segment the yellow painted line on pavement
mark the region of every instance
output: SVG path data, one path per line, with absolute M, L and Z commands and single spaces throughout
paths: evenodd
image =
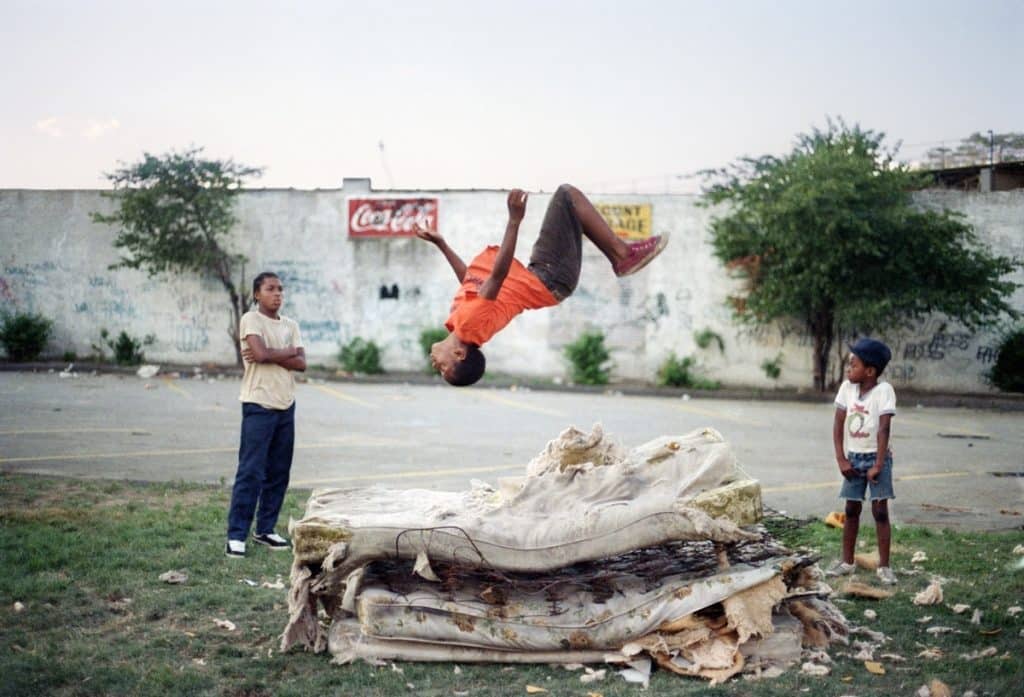
M 762 493 L 775 493 L 792 492 L 828 488 L 835 487 L 841 483 L 837 480 L 832 481 L 788 485 L 773 487 L 766 487 L 762 488 Z M 970 476 L 970 472 L 961 471 L 951 472 L 898 476 L 893 479 L 897 482 L 935 479 Z
M 121 428 L 54 428 L 52 429 L 25 429 L 0 431 L 0 435 L 21 435 L 44 434 L 85 433 L 115 433 L 119 432 L 136 434 L 137 435 L 150 435 L 152 433 L 143 429 Z
M 170 389 L 182 395 L 187 399 L 191 400 L 192 396 L 189 392 L 185 390 L 176 384 L 174 379 L 167 377 L 162 378 L 162 380 L 165 385 Z
M 378 409 L 379 405 L 371 403 L 347 394 L 339 390 L 323 385 L 313 385 L 316 389 L 340 400 L 352 402 L 368 408 Z
M 507 406 L 528 411 L 531 411 L 551 416 L 564 417 L 568 416 L 567 412 L 537 406 L 518 400 L 509 399 L 498 395 L 490 391 L 479 390 L 473 392 L 476 396 Z
M 0 464 L 34 462 L 100 459 L 107 459 L 137 457 L 141 458 L 150 457 L 161 457 L 187 455 L 227 453 L 237 453 L 238 446 L 228 447 L 193 449 L 173 449 L 123 452 L 60 454 L 41 456 L 29 456 L 0 458 Z M 314 443 L 295 446 L 295 450 L 340 448 L 338 443 Z
M 306 486 L 325 483 L 333 483 L 347 481 L 357 481 L 391 479 L 419 478 L 495 472 L 514 470 L 521 471 L 522 464 L 509 464 L 511 465 L 499 466 L 475 467 L 409 471 L 373 474 L 374 475 L 360 475 L 340 476 L 328 478 L 300 480 L 291 480 L 291 486 Z
M 736 416 L 725 412 L 703 408 L 686 404 L 680 404 L 676 403 L 672 405 L 681 411 L 746 425 L 761 427 L 767 427 L 769 424 L 755 420 Z

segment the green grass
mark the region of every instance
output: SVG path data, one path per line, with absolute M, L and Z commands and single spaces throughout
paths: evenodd
M 920 609 L 910 603 L 914 593 L 926 585 L 926 575 L 902 576 L 896 598 L 880 602 L 853 600 L 839 604 L 851 619 L 863 622 L 863 609 L 873 607 L 880 617 L 868 625 L 893 637 L 884 650 L 904 655 L 906 663 L 885 662 L 887 675 L 871 676 L 858 661 L 837 657 L 831 676 L 816 679 L 791 670 L 779 679 L 754 683 L 739 679 L 709 690 L 705 682 L 656 672 L 646 693 L 616 677 L 591 685 L 580 684 L 577 674 L 553 666 L 461 666 L 458 675 L 451 664 L 401 664 L 401 674 L 389 666 L 331 665 L 329 656 L 296 651 L 278 654 L 278 638 L 286 620 L 286 591 L 249 587 L 238 580 L 286 581 L 291 556 L 257 547 L 243 560 L 227 559 L 222 552 L 228 492 L 226 488 L 184 484 L 150 485 L 108 481 L 86 481 L 0 474 L 0 695 L 350 695 L 523 695 L 527 684 L 542 686 L 553 695 L 698 695 L 816 695 L 908 695 L 933 677 L 948 683 L 956 696 L 971 688 L 980 694 L 1016 694 L 1024 678 L 1023 638 L 1024 614 L 1010 619 L 1006 607 L 1024 603 L 1024 571 L 1011 569 L 1013 546 L 1024 542 L 1024 533 L 969 534 L 913 529 L 895 530 L 894 568 L 908 568 L 911 553 L 923 549 L 931 559 L 923 568 L 946 577 L 946 602 L 965 602 L 984 611 L 981 629 L 1000 633 L 985 636 L 969 623 L 970 612 L 957 616 L 945 605 Z M 817 523 L 802 527 L 779 527 L 778 534 L 790 544 L 814 547 L 828 560 L 837 552 L 838 532 Z M 992 646 L 1009 655 L 970 662 L 959 659 L 959 654 Z M 156 578 L 169 569 L 184 569 L 190 576 L 185 586 L 166 585 Z M 300 515 L 306 493 L 291 492 L 281 519 Z M 939 662 L 916 658 L 923 646 L 938 646 L 948 654 Z M 923 631 L 930 624 L 951 626 L 964 632 L 932 638 Z M 229 619 L 238 626 L 234 633 L 215 627 L 213 619 Z M 914 621 L 926 613 L 934 617 L 927 626 Z M 19 613 L 12 610 L 15 601 L 27 606 Z

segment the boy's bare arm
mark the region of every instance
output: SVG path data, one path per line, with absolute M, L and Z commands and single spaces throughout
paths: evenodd
M 879 423 L 877 435 L 877 443 L 876 462 L 868 471 L 867 476 L 869 480 L 874 483 L 881 472 L 887 455 L 889 450 L 889 444 L 891 429 L 891 424 L 892 414 L 884 414 L 879 417 Z
M 297 354 L 292 357 L 281 361 L 277 364 L 287 369 L 302 372 L 306 371 L 306 361 L 303 347 L 296 347 Z
M 835 412 L 833 430 L 833 439 L 836 462 L 843 477 L 849 479 L 854 473 L 853 468 L 843 449 L 843 440 L 846 416 L 846 411 L 837 407 Z
M 438 233 L 424 228 L 417 223 L 416 232 L 417 237 L 433 244 L 441 251 L 452 268 L 459 282 L 462 283 L 467 269 L 466 265 L 456 252 L 450 248 L 442 236 Z
M 304 349 L 293 347 L 282 349 L 273 349 L 267 348 L 263 339 L 258 335 L 252 334 L 245 337 L 246 345 L 242 350 L 242 355 L 245 360 L 255 363 L 272 363 L 288 367 L 284 363 L 301 355 L 302 370 L 305 369 Z
M 525 213 L 528 194 L 518 189 L 514 189 L 508 194 L 507 204 L 509 212 L 509 218 L 501 245 L 495 260 L 494 267 L 491 274 L 480 287 L 479 296 L 483 298 L 492 300 L 496 298 L 511 266 L 514 257 L 518 236 L 519 226 Z

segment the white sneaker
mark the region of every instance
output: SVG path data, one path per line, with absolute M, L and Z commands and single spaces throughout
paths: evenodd
M 225 553 L 228 557 L 239 558 L 245 557 L 246 553 L 246 545 L 244 541 L 234 540 L 229 539 L 226 544 L 225 549 Z
M 894 573 L 889 566 L 884 567 L 879 567 L 876 572 L 877 576 L 883 584 L 889 585 L 893 585 L 897 583 L 897 580 Z
M 827 576 L 836 576 L 851 575 L 855 573 L 857 568 L 855 564 L 847 563 L 843 562 L 841 559 L 837 559 L 831 564 L 825 572 Z
M 255 543 L 264 545 L 274 550 L 281 550 L 290 549 L 290 544 L 288 540 L 275 533 L 269 533 L 267 534 L 255 534 L 251 537 Z

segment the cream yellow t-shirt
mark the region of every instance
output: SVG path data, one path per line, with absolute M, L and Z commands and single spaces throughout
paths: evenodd
M 270 363 L 252 363 L 246 360 L 239 401 L 259 404 L 263 408 L 285 410 L 294 402 L 295 382 L 291 371 L 279 365 Z M 266 316 L 257 311 L 249 311 L 241 317 L 239 337 L 243 349 L 247 346 L 246 337 L 252 335 L 260 336 L 268 349 L 283 349 L 291 347 L 303 347 L 299 328 L 296 322 L 284 316 L 274 319 Z

